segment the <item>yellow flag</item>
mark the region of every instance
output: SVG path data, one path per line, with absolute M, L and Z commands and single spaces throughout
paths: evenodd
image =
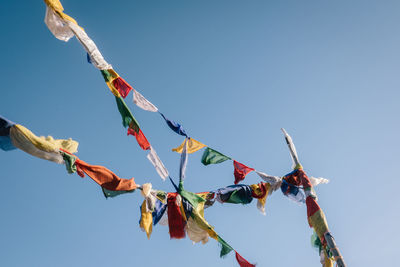
M 187 144 L 187 153 L 193 153 L 201 149 L 206 146 L 206 145 L 192 138 L 190 138 Z M 171 150 L 179 153 L 182 153 L 184 144 L 185 144 L 185 141 L 183 141 L 183 142 L 179 147 L 175 148 L 174 148 Z
M 144 200 L 141 207 L 141 216 L 140 225 L 141 229 L 145 231 L 147 235 L 147 236 L 149 240 L 152 232 L 152 225 L 153 221 L 152 216 L 152 212 L 148 212 L 146 206 L 146 200 Z

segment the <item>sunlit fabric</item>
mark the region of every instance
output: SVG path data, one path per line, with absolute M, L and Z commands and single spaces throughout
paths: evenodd
M 114 191 L 106 189 L 102 187 L 103 194 L 106 198 L 111 197 L 115 197 L 123 194 L 132 193 L 136 190 L 132 189 L 134 190 L 124 191 Z
M 147 156 L 148 160 L 152 163 L 160 177 L 164 180 L 169 176 L 169 173 L 160 159 L 157 154 L 155 150 L 151 147 L 150 146 L 150 150 Z
M 53 161 L 60 164 L 64 162 L 64 160 L 58 150 L 62 149 L 75 153 L 77 150 L 78 142 L 74 141 L 71 139 L 66 140 L 62 139 L 54 139 L 50 136 L 46 137 L 38 137 L 29 130 L 21 125 L 17 124 L 10 128 L 10 137 L 13 145 L 18 148 L 36 157 L 48 160 Z
M 149 101 L 142 95 L 136 90 L 134 88 L 133 98 L 133 102 L 139 107 L 147 111 L 153 112 L 157 112 L 158 110 L 158 108 Z
M 92 64 L 97 68 L 102 70 L 103 69 L 111 69 L 112 67 L 111 65 L 107 63 L 98 49 L 95 43 L 89 37 L 86 33 L 81 27 L 74 23 L 69 20 L 65 20 L 65 16 L 64 19 L 67 24 L 78 40 L 89 55 L 91 59 Z
M 133 116 L 131 112 L 124 101 L 121 97 L 115 97 L 118 109 L 121 115 L 122 119 L 123 126 L 126 127 L 130 126 L 134 131 L 138 132 L 140 128 L 139 124 Z
M 144 150 L 149 150 L 150 148 L 150 144 L 147 139 L 144 135 L 142 131 L 139 128 L 139 131 L 137 132 L 130 128 L 128 128 L 127 134 L 135 136 L 136 140 L 140 147 Z
M 234 175 L 235 179 L 234 184 L 238 184 L 240 181 L 244 180 L 245 176 L 250 172 L 255 170 L 254 169 L 247 166 L 234 160 L 233 164 L 234 166 Z
M 133 88 L 121 77 L 117 77 L 116 79 L 112 80 L 112 85 L 113 83 L 114 89 L 115 87 L 123 98 L 127 98 L 126 97 Z
M 201 162 L 205 165 L 222 163 L 223 162 L 227 160 L 230 160 L 231 158 L 226 156 L 219 152 L 208 147 L 204 151 Z
M 257 203 L 257 207 L 265 216 L 265 206 L 267 197 L 270 191 L 270 187 L 272 186 L 268 183 L 263 183 L 262 181 L 262 183 L 250 185 L 250 186 L 252 190 L 252 197 L 257 198 L 258 202 Z
M 144 200 L 140 208 L 141 212 L 141 217 L 139 222 L 140 226 L 141 229 L 146 232 L 148 238 L 149 240 L 152 232 L 152 225 L 153 221 L 152 212 L 147 211 L 146 204 L 146 200 Z
M 170 128 L 172 130 L 178 134 L 187 137 L 187 135 L 185 131 L 181 125 L 180 124 L 168 119 L 160 112 L 159 112 L 162 117 L 163 117 L 167 124 Z
M 71 174 L 76 172 L 77 170 L 75 163 L 76 159 L 76 157 L 75 156 L 65 152 L 62 151 L 60 152 L 64 160 L 67 171 L 67 172 Z
M 206 146 L 200 142 L 190 137 L 187 143 L 187 153 L 191 154 L 201 149 Z M 174 148 L 171 150 L 179 153 L 182 153 L 183 149 L 186 139 L 185 139 L 179 147 L 175 148 Z
M 83 178 L 85 173 L 92 179 L 102 187 L 108 190 L 113 191 L 129 191 L 133 190 L 137 188 L 134 178 L 128 179 L 124 179 L 119 177 L 111 171 L 103 166 L 91 165 L 83 161 L 78 158 L 76 158 L 75 164 L 77 168 L 77 173 Z
M 273 176 L 263 173 L 264 172 L 255 171 L 263 180 L 271 185 L 271 190 L 274 191 L 275 191 L 280 188 L 281 183 L 282 179 L 282 178 L 277 176 Z
M 44 21 L 48 28 L 55 37 L 60 40 L 63 41 L 67 42 L 68 40 L 74 36 L 74 34 L 66 24 L 63 19 L 60 18 L 51 8 L 47 7 L 46 10 L 45 20 Z

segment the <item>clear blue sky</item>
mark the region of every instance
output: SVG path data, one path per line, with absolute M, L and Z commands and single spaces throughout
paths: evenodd
M 93 1 L 63 0 L 65 12 L 75 18 L 96 43 L 106 59 L 125 79 L 170 118 L 181 123 L 192 137 L 258 170 L 281 176 L 290 171 L 291 161 L 280 128 L 284 127 L 293 137 L 301 160 L 308 175 L 327 177 L 331 182 L 316 188 L 321 206 L 326 214 L 329 225 L 348 266 L 392 266 L 397 257 L 399 234 L 396 229 L 400 222 L 398 192 L 399 133 L 400 1 L 348 1 L 239 1 L 235 0 L 175 1 Z M 193 245 L 189 239 L 169 240 L 168 227 L 157 225 L 149 241 L 138 225 L 141 196 L 137 193 L 106 200 L 92 179 L 67 174 L 64 166 L 35 158 L 19 150 L 0 153 L 2 190 L 0 197 L 0 259 L 3 266 L 237 266 L 233 254 L 219 259 L 219 246 L 213 239 L 206 245 Z M 65 43 L 54 38 L 44 23 L 45 4 L 38 1 L 5 1 L 0 5 L 2 77 L 0 114 L 27 127 L 37 134 L 65 138 L 71 137 L 80 142 L 78 157 L 89 163 L 103 165 L 125 178 L 135 177 L 137 183 L 151 182 L 155 188 L 172 192 L 171 184 L 161 180 L 132 137 L 127 137 L 113 98 L 97 69 L 86 62 L 85 53 L 75 38 Z M 277 191 L 267 201 L 265 217 L 258 212 L 255 202 L 246 206 L 217 203 L 206 211 L 206 218 L 221 236 L 248 260 L 262 266 L 320 266 L 318 254 L 310 245 L 311 230 L 307 224 L 306 207 L 297 205 Z M 168 129 L 161 117 L 135 107 L 129 94 L 127 101 L 144 132 L 173 176 L 178 177 L 179 155 L 169 150 L 182 142 L 182 138 Z M 202 152 L 190 155 L 185 188 L 197 192 L 219 188 L 234 183 L 232 162 L 205 167 L 200 162 Z M 243 182 L 250 184 L 259 182 L 258 176 L 251 172 Z

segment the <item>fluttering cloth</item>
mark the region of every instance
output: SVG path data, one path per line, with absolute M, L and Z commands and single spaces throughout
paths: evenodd
M 219 152 L 215 150 L 208 147 L 204 151 L 201 162 L 205 165 L 222 163 L 223 162 L 227 160 L 231 160 L 231 158 L 227 156 L 226 156 Z

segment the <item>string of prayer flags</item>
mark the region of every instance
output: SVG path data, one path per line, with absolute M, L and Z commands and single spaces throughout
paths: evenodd
M 134 89 L 133 97 L 133 101 L 136 105 L 144 110 L 152 112 L 157 112 L 158 110 L 158 108 L 149 101 L 142 95 L 136 90 Z
M 206 146 L 206 145 L 190 137 L 187 143 L 187 148 L 186 152 L 190 154 L 195 152 L 201 149 Z M 186 139 L 185 139 L 179 147 L 171 149 L 174 151 L 178 153 L 182 153 Z
M 234 168 L 234 175 L 235 179 L 234 184 L 238 184 L 240 181 L 244 180 L 245 176 L 250 172 L 255 170 L 254 169 L 247 166 L 234 160 L 233 162 Z
M 183 128 L 180 124 L 168 119 L 160 112 L 159 112 L 160 114 L 166 122 L 167 124 L 170 128 L 172 130 L 176 133 L 183 136 L 188 137 L 185 130 Z
M 298 159 L 294 144 L 291 138 L 284 129 L 282 129 L 292 157 L 295 166 L 294 171 L 283 178 L 282 184 L 283 186 L 283 182 L 290 183 L 296 186 L 302 186 L 306 196 L 307 216 L 310 227 L 312 227 L 319 238 L 323 247 L 329 249 L 332 257 L 326 253 L 319 256 L 324 257 L 323 266 L 333 266 L 332 260 L 336 261 L 337 265 L 340 267 L 346 267 L 343 259 L 333 237 L 330 232 L 325 215 L 317 202 L 317 196 L 310 180 L 304 171 Z
M 128 134 L 133 133 L 132 130 L 137 133 L 135 136 L 141 148 L 145 150 L 149 149 L 150 145 L 140 128 L 139 124 L 130 111 L 123 99 L 126 97 L 133 88 L 121 77 L 113 70 L 111 65 L 106 62 L 95 44 L 81 27 L 77 23 L 74 19 L 63 13 L 63 8 L 59 0 L 44 0 L 47 7 L 45 22 L 49 29 L 55 37 L 63 41 L 68 41 L 74 34 L 78 40 L 86 51 L 88 61 L 100 70 L 107 85 L 115 97 L 118 109 L 122 118 L 123 127 L 129 127 Z M 167 176 L 167 172 L 164 166 L 154 150 L 146 156 L 155 167 L 157 171 L 164 180 Z M 141 108 L 152 111 L 157 111 L 157 108 L 148 101 L 135 90 L 134 98 L 134 102 Z M 178 132 L 185 132 L 183 129 Z
M 226 156 L 219 152 L 210 148 L 211 147 L 207 147 L 204 152 L 202 157 L 201 161 L 204 165 L 215 164 L 221 163 L 227 160 L 231 160 L 231 158 L 227 156 Z

